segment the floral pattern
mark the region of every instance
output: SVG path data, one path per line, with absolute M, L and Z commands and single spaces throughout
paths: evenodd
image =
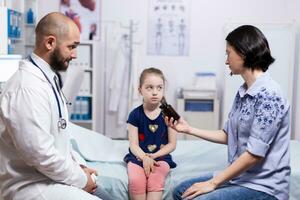
M 249 124 L 249 120 L 254 120 L 253 122 L 260 128 L 258 129 L 264 130 L 270 127 L 275 123 L 276 123 L 277 128 L 280 124 L 281 119 L 284 113 L 285 108 L 283 99 L 281 97 L 277 96 L 275 92 L 270 92 L 263 86 L 258 93 L 254 96 L 249 95 L 247 94 L 240 99 L 238 94 L 235 102 L 234 112 L 240 110 L 239 122 L 241 126 Z
M 262 90 L 258 94 L 258 101 L 255 110 L 255 118 L 261 130 L 264 130 L 269 127 L 274 123 L 278 123 L 276 125 L 277 127 L 281 124 L 278 122 L 282 120 L 280 120 L 283 116 L 285 107 L 282 98 L 277 96 L 274 92 L 271 94 L 264 88 L 260 89 Z

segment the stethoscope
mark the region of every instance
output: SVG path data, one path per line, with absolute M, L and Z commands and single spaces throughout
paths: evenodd
M 49 83 L 50 84 L 56 99 L 57 104 L 59 113 L 58 128 L 63 129 L 65 129 L 67 126 L 67 122 L 63 117 L 62 119 L 62 114 L 61 107 L 59 101 L 58 96 L 56 92 L 54 87 L 49 79 L 44 72 L 35 62 L 32 58 L 33 57 L 29 56 L 29 61 L 34 65 L 42 72 L 46 79 Z M 58 92 L 60 91 L 57 84 L 55 80 L 54 79 L 56 87 L 56 88 Z

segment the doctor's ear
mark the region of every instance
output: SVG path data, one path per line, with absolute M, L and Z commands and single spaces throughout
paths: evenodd
M 48 35 L 45 39 L 45 45 L 48 51 L 49 50 L 55 49 L 56 44 L 57 40 L 56 42 L 56 37 L 51 35 L 49 37 Z

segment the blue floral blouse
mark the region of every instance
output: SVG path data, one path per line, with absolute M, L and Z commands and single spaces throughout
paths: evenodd
M 267 193 L 272 195 L 279 199 L 288 199 L 289 178 L 290 174 L 289 155 L 290 125 L 290 107 L 279 86 L 274 80 L 273 81 L 267 72 L 255 81 L 247 91 L 245 83 L 240 87 L 237 93 L 231 110 L 228 117 L 228 121 L 226 122 L 223 130 L 228 134 L 228 160 L 229 164 L 234 162 L 238 157 L 246 151 L 258 156 L 263 157 L 262 161 L 231 181 L 233 183 Z

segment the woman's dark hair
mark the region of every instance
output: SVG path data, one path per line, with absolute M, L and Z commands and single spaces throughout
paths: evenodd
M 237 28 L 228 34 L 226 38 L 227 43 L 235 49 L 244 59 L 244 66 L 253 70 L 256 69 L 260 69 L 265 72 L 267 71 L 269 66 L 273 63 L 275 59 L 271 55 L 269 45 L 267 40 L 261 31 L 257 28 L 253 26 L 249 25 L 244 25 Z

